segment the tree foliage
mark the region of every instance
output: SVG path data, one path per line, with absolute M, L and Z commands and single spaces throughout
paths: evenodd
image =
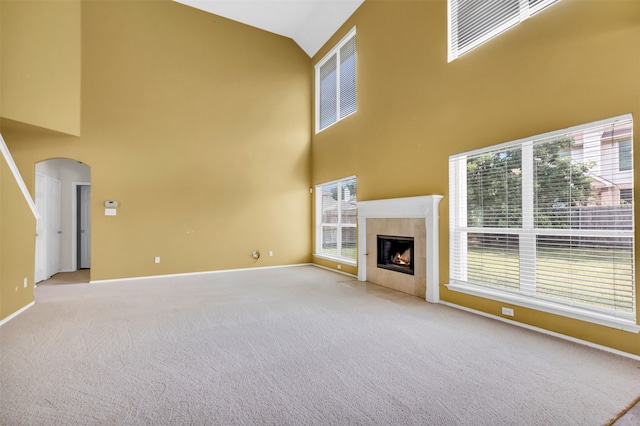
M 478 156 L 467 161 L 467 202 L 468 222 L 470 226 L 499 227 L 522 227 L 522 151 L 520 147 Z M 593 165 L 572 161 L 571 155 L 572 139 L 564 138 L 550 142 L 535 145 L 533 149 L 534 191 L 534 220 L 537 227 L 548 227 L 565 228 L 570 226 L 570 220 L 576 206 L 586 205 L 592 191 L 591 185 L 592 179 L 587 173 Z
M 356 180 L 354 179 L 352 180 L 346 181 L 342 183 L 342 196 L 343 200 L 347 201 L 355 199 L 356 195 Z M 337 200 L 338 198 L 338 188 L 337 183 L 331 187 L 330 191 L 332 199 Z M 345 193 L 347 189 L 349 192 L 349 200 L 346 200 Z

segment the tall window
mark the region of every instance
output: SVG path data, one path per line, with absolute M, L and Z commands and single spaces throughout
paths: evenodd
M 448 0 L 449 38 L 449 62 L 512 27 L 518 24 L 549 5 L 560 0 Z
M 347 263 L 355 265 L 357 235 L 356 226 L 357 212 L 356 177 L 350 177 L 345 179 L 322 184 L 316 186 L 316 255 L 339 259 Z
M 621 141 L 632 136 L 631 116 L 627 115 L 562 131 L 542 135 L 450 157 L 450 267 L 451 289 L 617 327 L 635 329 L 636 314 L 634 266 L 633 171 L 619 173 L 617 155 Z
M 316 133 L 333 124 L 356 111 L 356 31 L 354 27 L 337 46 L 333 49 L 315 66 L 316 78 Z

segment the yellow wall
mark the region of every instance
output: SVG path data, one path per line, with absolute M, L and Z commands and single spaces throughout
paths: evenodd
M 34 301 L 33 285 L 34 265 L 35 238 L 33 232 L 35 228 L 35 219 L 20 189 L 3 156 L 0 153 L 0 321 Z M 27 281 L 27 288 L 23 287 L 25 277 Z
M 82 136 L 73 138 L 3 119 L 3 134 L 29 188 L 33 188 L 34 164 L 48 158 L 73 158 L 91 166 L 92 201 L 91 280 L 95 280 L 303 263 L 310 262 L 310 90 L 309 59 L 292 40 L 251 28 L 168 0 L 156 1 L 82 2 Z M 117 217 L 104 216 L 105 200 L 118 200 Z M 250 253 L 259 249 L 263 256 L 255 262 Z M 161 263 L 154 264 L 154 256 L 161 257 Z
M 312 60 L 315 65 L 353 26 L 357 25 L 358 104 L 356 113 L 312 138 L 312 185 L 357 174 L 358 201 L 433 194 L 446 196 L 440 206 L 440 292 L 444 300 L 499 316 L 502 304 L 448 291 L 444 285 L 448 279 L 448 155 L 627 113 L 640 117 L 640 1 L 562 1 L 455 61 L 447 64 L 447 1 L 370 1 L 365 2 Z M 517 307 L 515 320 L 640 355 L 640 335 L 597 326 Z M 635 141 L 640 140 L 640 125 L 635 125 Z
M 0 116 L 75 135 L 80 135 L 80 88 L 81 70 L 80 57 L 81 5 L 80 0 L 53 1 L 49 0 L 0 0 L 0 8 L 3 12 L 0 18 L 0 88 L 2 95 L 0 106 Z

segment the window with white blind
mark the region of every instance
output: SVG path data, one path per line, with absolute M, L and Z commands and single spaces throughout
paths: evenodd
M 525 20 L 541 10 L 560 0 L 448 0 L 448 16 L 449 62 Z
M 356 248 L 357 236 L 356 223 L 357 215 L 356 176 L 321 184 L 316 186 L 316 246 L 315 255 L 339 260 L 345 263 L 356 265 Z
M 451 156 L 449 162 L 450 197 L 450 289 L 636 332 L 640 330 L 636 323 L 636 288 L 635 284 L 632 143 L 632 117 L 628 115 Z M 620 166 L 620 152 L 628 152 L 629 169 Z
M 356 29 L 354 27 L 333 50 L 332 49 L 315 67 L 316 79 L 316 133 L 326 128 L 356 111 Z

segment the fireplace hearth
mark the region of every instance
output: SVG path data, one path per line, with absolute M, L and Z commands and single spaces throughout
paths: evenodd
M 380 268 L 399 272 L 411 275 L 414 275 L 414 237 L 387 236 L 383 235 L 377 235 L 377 266 Z

